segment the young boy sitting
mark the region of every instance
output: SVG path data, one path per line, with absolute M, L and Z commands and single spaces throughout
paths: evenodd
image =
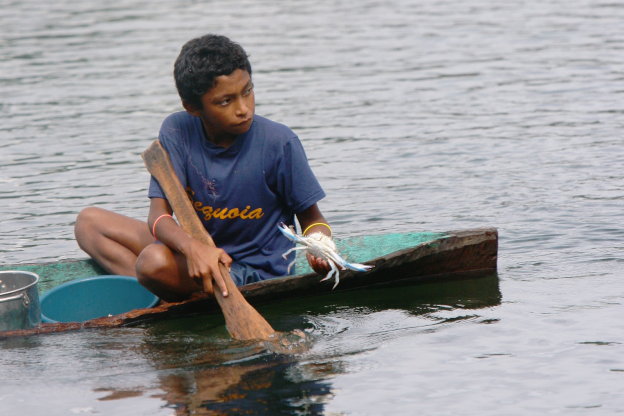
M 231 274 L 237 286 L 287 274 L 287 268 L 293 257 L 285 259 L 281 255 L 293 246 L 276 227 L 281 222 L 292 226 L 296 217 L 305 234 L 319 232 L 331 237 L 331 230 L 316 203 L 326 195 L 311 170 L 299 139 L 289 128 L 255 114 L 255 100 L 249 60 L 242 47 L 223 36 L 207 35 L 187 42 L 183 47 L 174 65 L 175 82 L 185 111 L 172 114 L 165 119 L 160 129 L 159 140 L 170 156 L 177 175 L 192 201 L 198 215 L 218 247 L 210 247 L 192 238 L 180 228 L 171 215 L 173 211 L 158 183 L 152 176 L 148 194 L 151 201 L 147 223 L 95 207 L 86 208 L 76 217 L 75 234 L 79 246 L 110 273 L 134 276 L 147 288 L 164 300 L 175 301 L 185 299 L 202 290 L 201 279 L 213 277 L 219 290 L 227 291 L 218 266 L 220 262 L 231 268 Z M 307 255 L 310 266 L 319 274 L 330 270 L 326 261 Z

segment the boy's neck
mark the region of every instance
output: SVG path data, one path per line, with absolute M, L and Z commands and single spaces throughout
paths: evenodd
M 216 146 L 225 148 L 229 148 L 236 141 L 237 135 L 223 134 L 218 136 L 211 134 L 209 130 L 202 121 L 202 128 L 204 135 L 205 139 Z

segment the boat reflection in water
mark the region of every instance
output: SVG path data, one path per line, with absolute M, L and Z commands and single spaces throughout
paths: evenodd
M 271 414 L 323 414 L 324 405 L 333 397 L 332 377 L 348 373 L 348 357 L 376 348 L 389 339 L 433 331 L 457 321 L 479 319 L 478 309 L 500 305 L 502 297 L 497 274 L 491 273 L 484 276 L 451 281 L 411 282 L 407 281 L 387 287 L 338 292 L 302 299 L 288 299 L 259 310 L 278 330 L 287 332 L 302 329 L 307 337 L 290 353 L 283 350 L 278 352 L 266 343 L 232 341 L 223 328 L 223 322 L 218 316 L 206 314 L 154 322 L 148 327 L 141 351 L 157 370 L 162 393 L 157 395 L 178 415 Z

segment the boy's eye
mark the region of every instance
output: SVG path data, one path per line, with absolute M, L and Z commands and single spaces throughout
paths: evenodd
M 227 98 L 217 103 L 220 106 L 226 106 L 230 103 L 230 99 L 228 98 Z
M 254 88 L 253 84 L 251 85 L 244 91 L 244 95 L 246 96 L 250 94 L 251 94 L 252 90 L 253 92 L 253 86 Z

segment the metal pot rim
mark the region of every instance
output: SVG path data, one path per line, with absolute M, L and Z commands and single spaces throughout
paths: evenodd
M 8 270 L 6 271 L 0 271 L 0 279 L 4 274 L 15 273 L 26 274 L 34 277 L 34 281 L 27 285 L 20 288 L 16 289 L 6 292 L 0 293 L 0 300 L 5 297 L 13 295 L 31 288 L 31 287 L 36 286 L 40 278 L 37 274 L 32 272 L 20 270 Z

